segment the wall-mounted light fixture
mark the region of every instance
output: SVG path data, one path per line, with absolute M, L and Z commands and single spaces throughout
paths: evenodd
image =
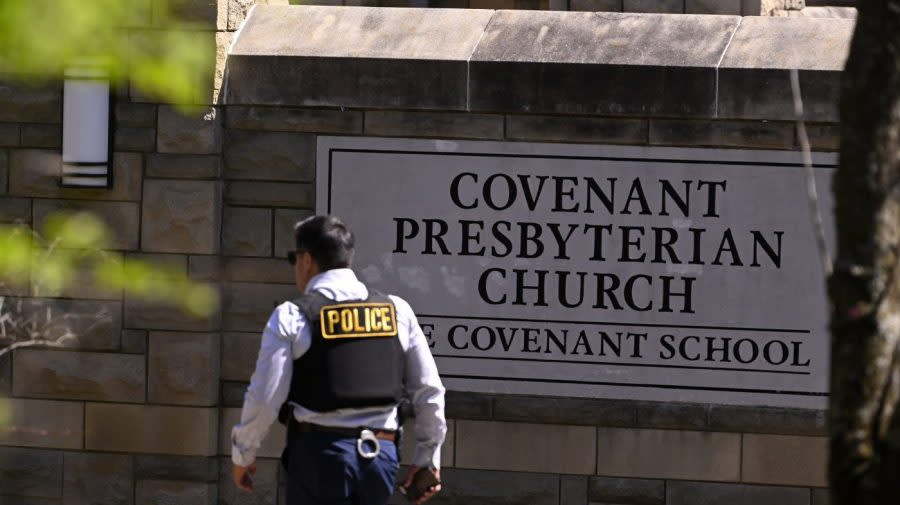
M 110 85 L 106 72 L 100 67 L 88 65 L 73 66 L 65 72 L 63 99 L 63 132 L 61 185 L 72 187 L 106 188 L 111 186 L 112 174 L 110 167 L 110 126 L 111 122 Z

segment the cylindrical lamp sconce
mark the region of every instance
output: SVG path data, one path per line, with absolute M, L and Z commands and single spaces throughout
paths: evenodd
M 110 84 L 107 73 L 95 66 L 84 65 L 71 68 L 65 72 L 63 99 L 63 133 L 61 186 L 104 188 L 111 186 L 110 153 Z

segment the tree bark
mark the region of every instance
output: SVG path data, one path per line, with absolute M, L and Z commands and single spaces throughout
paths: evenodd
M 831 306 L 832 364 L 829 421 L 830 449 L 829 476 L 835 505 L 900 504 L 900 331 L 900 160 L 900 0 L 860 0 L 858 20 L 843 78 L 841 102 L 841 150 L 839 167 L 834 179 L 835 214 L 837 229 L 837 260 L 828 284 Z

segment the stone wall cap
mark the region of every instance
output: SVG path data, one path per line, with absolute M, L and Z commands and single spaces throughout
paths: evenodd
M 247 19 L 229 53 L 235 56 L 291 56 L 298 57 L 439 60 L 454 60 L 467 61 L 478 43 L 494 11 L 489 10 L 349 7 L 337 6 L 301 6 L 257 5 Z
M 489 24 L 483 38 L 473 56 L 472 61 L 554 63 L 657 66 L 716 67 L 731 35 L 740 22 L 740 16 L 672 14 L 640 14 L 593 12 L 529 11 L 498 11 Z
M 766 69 L 788 69 L 834 71 L 842 71 L 847 57 L 855 24 L 855 19 L 795 17 L 765 17 L 758 16 L 743 18 L 722 60 L 720 68 Z
M 230 105 L 257 105 L 515 113 L 793 120 L 788 69 L 799 69 L 807 120 L 836 123 L 840 75 L 850 47 L 855 21 L 851 19 L 670 14 L 393 8 L 370 7 L 257 5 L 253 9 L 230 50 L 224 102 Z

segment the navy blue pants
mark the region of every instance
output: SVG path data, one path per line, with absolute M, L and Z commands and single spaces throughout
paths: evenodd
M 379 439 L 381 450 L 379 456 L 370 460 L 362 457 L 357 453 L 356 438 L 335 434 L 313 432 L 295 434 L 289 442 L 289 461 L 287 491 L 287 505 L 385 505 L 393 493 L 397 471 L 399 466 L 395 443 Z

